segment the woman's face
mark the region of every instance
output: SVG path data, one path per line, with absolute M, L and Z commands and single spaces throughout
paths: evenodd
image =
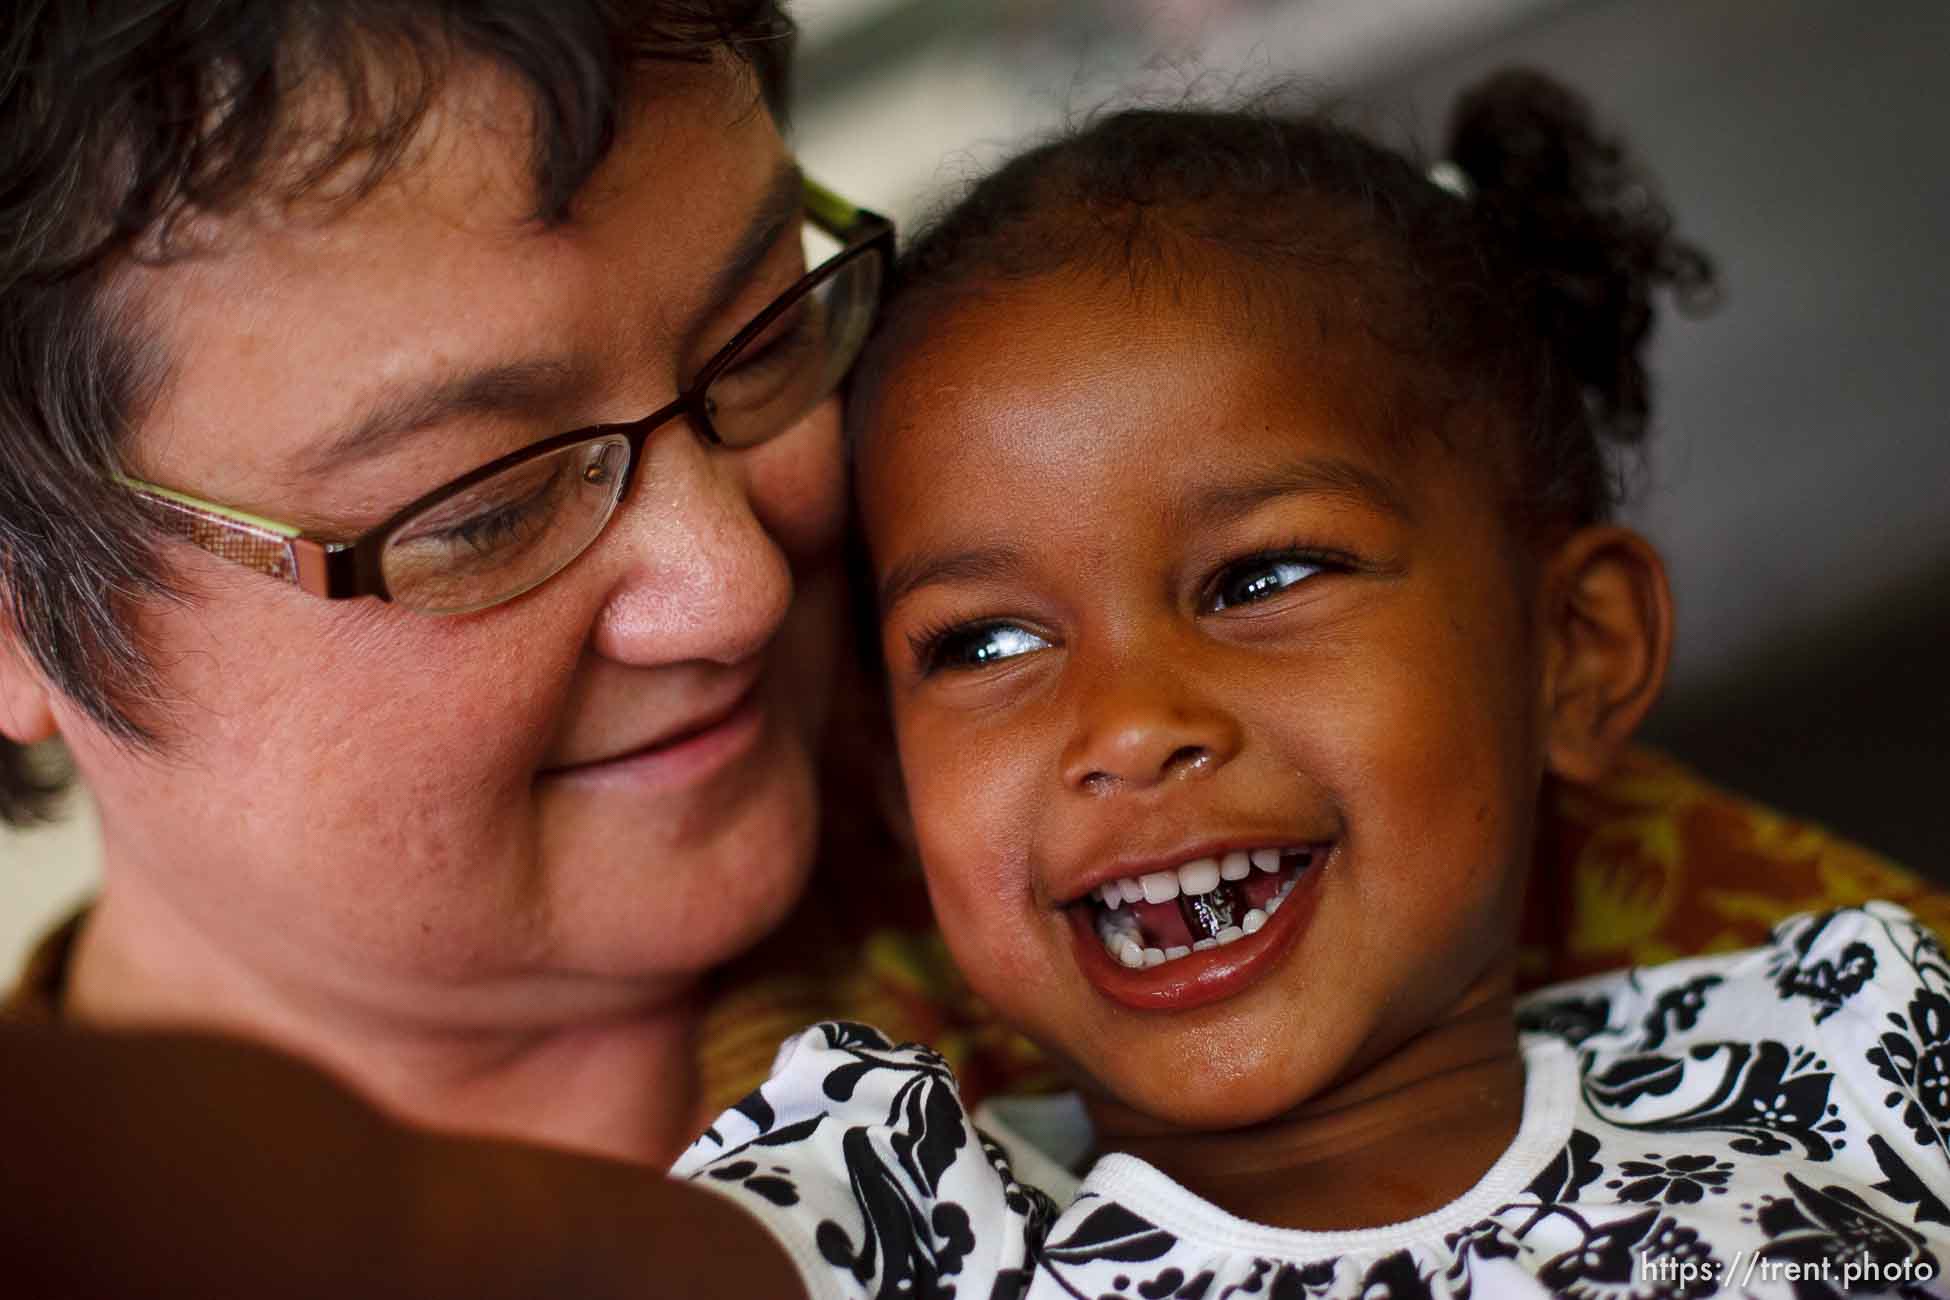
M 1051 276 L 945 306 L 875 387 L 859 478 L 904 774 L 940 927 L 971 983 L 1004 1017 L 1071 1062 L 1091 1088 L 1168 1125 L 1236 1128 L 1292 1109 L 1438 1022 L 1509 998 L 1511 946 L 1543 766 L 1543 693 L 1528 554 L 1505 526 L 1486 474 L 1467 469 L 1428 436 L 1397 443 L 1375 435 L 1368 394 L 1390 377 L 1374 352 L 1252 333 L 1220 304 L 1143 305 L 1122 285 Z
M 430 618 L 374 601 L 324 602 L 181 546 L 166 561 L 194 598 L 141 615 L 165 691 L 154 720 L 167 748 L 151 757 L 111 742 L 68 707 L 59 719 L 103 813 L 109 901 L 138 894 L 165 904 L 214 963 L 299 1001 L 341 1003 L 405 1024 L 500 1027 L 643 1008 L 756 942 L 803 891 L 816 824 L 814 754 L 838 643 L 834 550 L 841 512 L 837 414 L 830 402 L 770 443 L 741 453 L 709 449 L 678 421 L 647 445 L 632 491 L 593 548 L 542 588 L 467 617 Z M 568 428 L 636 418 L 670 400 L 683 377 L 802 271 L 794 177 L 780 137 L 747 81 L 722 68 L 672 68 L 560 227 L 533 223 L 523 96 L 481 75 L 448 86 L 405 167 L 351 207 L 251 211 L 212 228 L 206 256 L 129 274 L 131 301 L 168 362 L 167 378 L 133 441 L 132 470 L 144 478 L 332 535 L 352 536 L 420 494 L 498 455 Z

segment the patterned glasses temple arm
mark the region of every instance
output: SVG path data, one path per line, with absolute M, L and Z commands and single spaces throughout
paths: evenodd
M 116 480 L 149 506 L 154 519 L 164 531 L 214 555 L 319 596 L 333 598 L 357 594 L 349 546 L 305 537 L 298 528 L 202 500 L 120 474 Z

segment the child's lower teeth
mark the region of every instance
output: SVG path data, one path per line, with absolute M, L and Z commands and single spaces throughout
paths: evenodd
M 1198 952 L 1230 944 L 1258 931 L 1271 919 L 1298 882 L 1298 873 L 1283 882 L 1264 908 L 1247 908 L 1234 924 L 1240 901 L 1225 884 L 1205 895 L 1179 896 L 1179 911 L 1196 940 L 1190 945 L 1161 946 L 1146 944 L 1143 929 L 1131 909 L 1099 909 L 1096 928 L 1108 954 L 1126 968 L 1139 969 L 1163 965 Z

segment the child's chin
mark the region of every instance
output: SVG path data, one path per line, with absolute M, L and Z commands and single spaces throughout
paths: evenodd
M 1281 1080 L 1285 1087 L 1259 1086 L 1238 1080 L 1192 1079 L 1188 1070 L 1181 1077 L 1132 1081 L 1112 1090 L 1119 1103 L 1153 1123 L 1188 1132 L 1209 1132 L 1246 1129 L 1271 1121 L 1305 1103 L 1308 1094 L 1294 1091 L 1288 1077 Z

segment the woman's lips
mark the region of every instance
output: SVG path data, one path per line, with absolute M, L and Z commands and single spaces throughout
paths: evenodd
M 626 783 L 638 788 L 676 788 L 706 780 L 750 750 L 763 730 L 765 717 L 759 682 L 754 682 L 722 713 L 642 747 L 600 760 L 546 769 L 539 775 L 545 781 L 584 784 Z
M 1236 995 L 1269 975 L 1309 928 L 1318 905 L 1321 879 L 1331 867 L 1332 850 L 1324 846 L 1311 865 L 1302 871 L 1277 911 L 1259 930 L 1221 946 L 1194 952 L 1162 965 L 1133 969 L 1123 965 L 1110 955 L 1097 931 L 1096 908 L 1085 902 L 1068 907 L 1078 964 L 1087 979 L 1101 993 L 1119 1004 L 1138 1010 L 1175 1011 L 1199 1007 Z

